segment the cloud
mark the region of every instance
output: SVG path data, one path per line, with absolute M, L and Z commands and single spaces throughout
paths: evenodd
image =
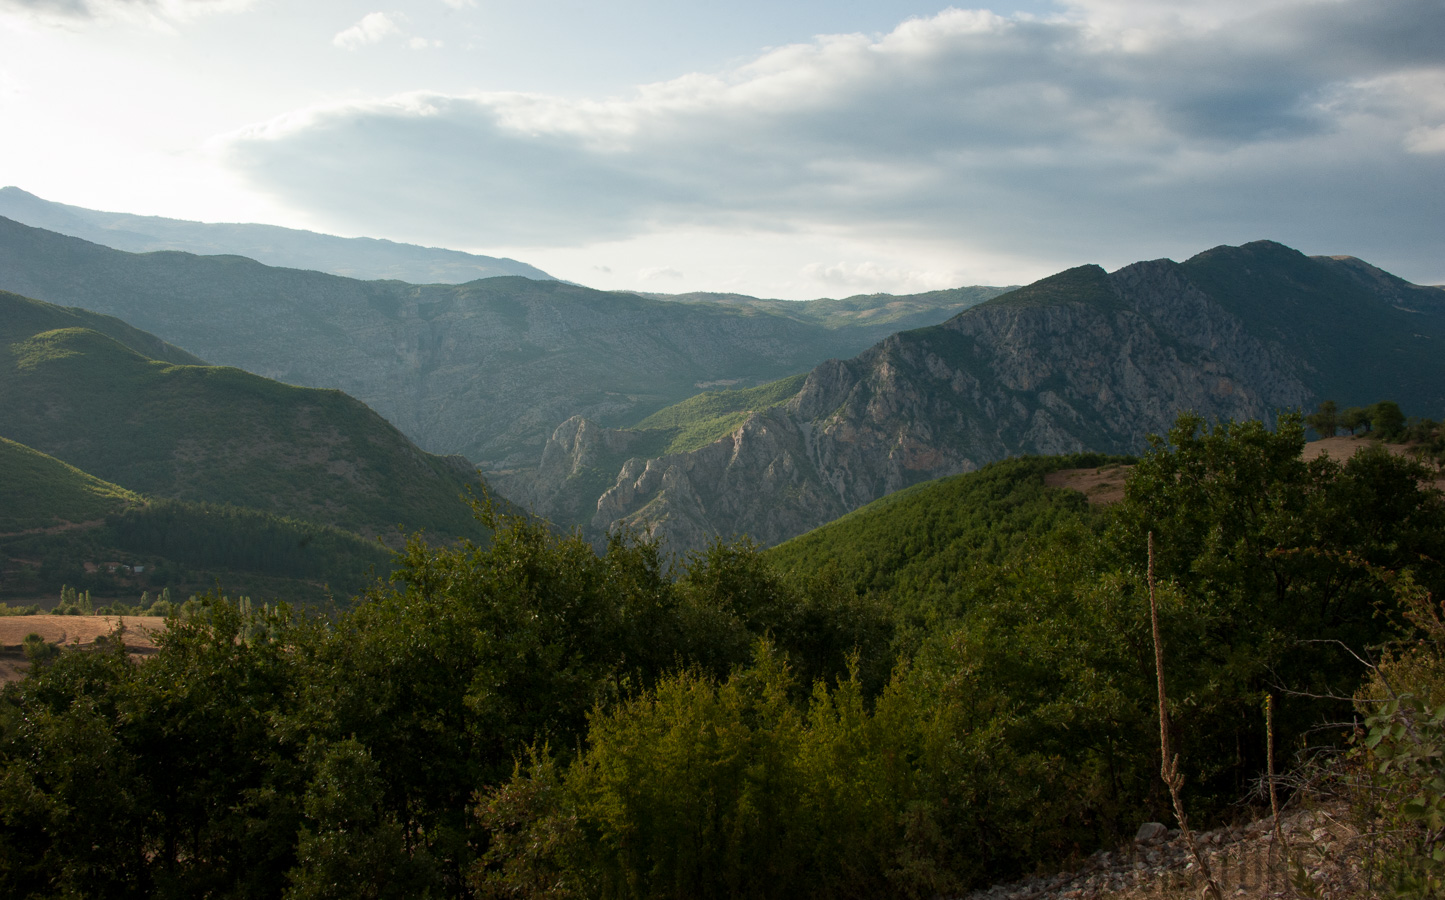
M 204 15 L 239 11 L 252 5 L 255 0 L 0 0 L 0 15 L 8 11 L 47 21 L 70 23 L 124 19 L 158 21 L 182 21 Z
M 834 289 L 862 292 L 919 292 L 954 287 L 961 283 L 959 273 L 952 271 L 922 271 L 868 261 L 854 263 L 842 262 L 831 264 L 812 263 L 802 267 L 801 275 Z
M 463 9 L 477 6 L 475 0 L 441 0 L 445 5 L 454 9 Z
M 640 280 L 647 281 L 663 279 L 674 280 L 682 279 L 684 277 L 682 272 L 672 267 L 651 267 L 638 270 L 637 276 Z
M 1445 32 L 1445 5 L 1407 0 L 1283 0 L 1182 5 L 1161 0 L 1079 0 L 1055 18 L 1003 17 L 984 11 L 955 9 L 902 23 L 888 35 L 830 35 L 769 51 L 735 68 L 641 86 L 626 97 L 580 99 L 520 93 L 414 94 L 302 110 L 224 138 L 229 163 L 274 196 L 330 217 L 337 226 L 455 245 L 568 246 L 687 227 L 945 240 L 1005 253 L 1022 247 L 1072 260 L 1108 260 L 1261 237 L 1326 244 L 1335 252 L 1437 253 L 1445 218 L 1445 157 L 1438 151 L 1445 122 L 1445 48 L 1431 37 Z
M 391 35 L 399 33 L 400 27 L 397 21 L 385 12 L 373 12 L 368 14 L 355 24 L 335 35 L 332 42 L 336 46 L 346 50 L 356 50 L 365 46 L 377 43 Z

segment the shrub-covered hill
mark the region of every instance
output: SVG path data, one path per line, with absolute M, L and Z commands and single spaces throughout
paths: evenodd
M 119 600 L 134 605 L 145 592 L 157 597 L 165 589 L 180 598 L 211 589 L 218 581 L 230 589 L 263 600 L 282 599 L 297 602 L 322 602 L 329 594 L 343 596 L 365 588 L 373 574 L 386 575 L 392 554 L 377 542 L 331 527 L 233 506 L 150 499 L 100 479 L 24 445 L 0 437 L 0 601 L 48 604 L 66 587 L 90 592 L 97 601 Z
M 764 556 L 785 572 L 823 572 L 857 589 L 906 599 L 916 608 L 943 609 L 958 592 L 958 583 L 969 565 L 997 561 L 1022 544 L 1042 540 L 1065 524 L 1091 525 L 1102 515 L 1090 508 L 1084 495 L 1071 489 L 1045 486 L 1045 476 L 1053 471 L 1128 463 L 1131 459 L 1092 453 L 1046 457 L 1022 457 L 994 463 L 976 471 L 926 482 L 886 496 L 817 529 L 765 551 Z
M 393 535 L 398 525 L 409 531 L 425 529 L 444 538 L 480 534 L 463 495 L 483 488 L 482 480 L 464 460 L 426 454 L 363 404 L 340 392 L 293 387 L 231 368 L 175 364 L 153 358 L 89 327 L 61 327 L 28 334 L 12 325 L 0 350 L 0 435 L 45 452 L 96 476 L 150 496 L 242 506 L 331 525 L 369 535 Z M 34 328 L 52 324 L 38 315 Z

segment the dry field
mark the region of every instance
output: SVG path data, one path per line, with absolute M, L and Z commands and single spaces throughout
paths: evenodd
M 1368 443 L 1373 443 L 1373 439 L 1363 436 L 1338 436 L 1308 443 L 1303 453 L 1303 458 L 1308 461 L 1326 454 L 1341 462 L 1347 460 L 1362 446 Z M 1382 444 L 1391 453 L 1398 456 L 1415 456 L 1415 444 Z M 1433 482 L 1435 488 L 1445 490 L 1445 470 L 1436 469 L 1437 476 Z M 1435 468 L 1431 463 L 1426 462 L 1427 468 Z
M 1046 486 L 1067 488 L 1083 493 L 1091 506 L 1106 506 L 1123 500 L 1125 483 L 1133 466 L 1115 464 L 1106 467 L 1066 469 L 1048 473 L 1044 478 Z
M 1112 465 L 1099 468 L 1083 468 L 1059 470 L 1045 475 L 1045 484 L 1051 487 L 1069 488 L 1083 493 L 1092 506 L 1106 506 L 1123 500 L 1125 484 L 1132 466 Z M 1366 436 L 1339 436 L 1306 443 L 1302 456 L 1307 462 L 1323 455 L 1328 455 L 1340 462 L 1346 461 L 1365 445 L 1378 442 Z M 1382 444 L 1391 453 L 1400 457 L 1413 455 L 1412 445 Z M 1437 477 L 1432 483 L 1435 488 L 1445 491 L 1445 471 L 1437 471 Z
M 125 627 L 124 642 L 133 656 L 147 656 L 156 650 L 151 636 L 165 628 L 164 617 L 71 616 L 63 615 L 0 616 L 0 684 L 20 680 L 28 666 L 22 648 L 23 639 L 33 632 L 49 643 L 84 647 L 93 645 L 97 637 L 109 636 L 122 621 Z

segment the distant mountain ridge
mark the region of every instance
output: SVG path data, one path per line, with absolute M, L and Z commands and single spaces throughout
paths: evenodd
M 206 223 L 151 216 L 99 211 L 45 200 L 11 185 L 0 189 L 0 216 L 123 251 L 142 252 L 169 250 L 208 255 L 240 255 L 274 266 L 320 271 L 365 280 L 392 279 L 424 284 L 435 283 L 459 284 L 483 278 L 514 276 L 550 280 L 552 276 L 533 266 L 513 260 L 371 238 L 346 238 L 302 230 L 257 224 Z
M 830 357 L 851 356 L 907 323 L 939 321 L 1004 289 L 966 288 L 914 298 L 879 298 L 875 315 L 806 303 L 775 309 L 658 300 L 555 282 L 503 276 L 459 285 L 415 285 L 392 281 L 360 281 L 317 272 L 271 267 L 238 256 L 203 256 L 167 251 L 136 255 L 0 218 L 0 288 L 38 299 L 115 315 L 209 360 L 292 384 L 340 389 L 366 403 L 428 451 L 464 455 L 492 470 L 534 466 L 556 424 L 577 414 L 610 426 L 630 425 L 709 386 L 748 387 L 805 371 Z
M 1019 454 L 1137 453 L 1149 433 L 1164 433 L 1180 410 L 1192 409 L 1209 419 L 1272 419 L 1276 411 L 1333 399 L 1344 405 L 1394 398 L 1412 413 L 1439 416 L 1445 403 L 1445 289 L 1412 285 L 1356 259 L 1310 258 L 1268 241 L 1207 251 L 1182 264 L 1166 260 L 1136 263 L 1109 274 L 1095 265 L 1072 269 L 973 307 L 942 324 L 892 335 L 858 356 L 817 365 L 792 397 L 753 412 L 726 436 L 692 452 L 626 456 L 586 524 L 594 535 L 622 525 L 651 529 L 678 551 L 701 547 L 713 536 L 747 533 L 766 546 L 798 535 L 901 488 Z M 545 514 L 564 518 L 584 505 L 569 488 L 598 463 L 625 455 L 632 435 L 573 418 L 554 432 L 531 490 L 512 493 Z

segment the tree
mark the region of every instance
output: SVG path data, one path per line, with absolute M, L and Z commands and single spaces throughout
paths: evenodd
M 1374 429 L 1383 440 L 1393 440 L 1401 436 L 1405 428 L 1406 418 L 1398 404 L 1389 400 L 1381 400 L 1369 408 L 1368 413 Z
M 1316 412 L 1306 418 L 1306 423 L 1312 428 L 1323 438 L 1329 438 L 1335 436 L 1339 426 L 1339 415 L 1336 403 L 1332 400 L 1325 400 L 1320 403 Z
M 1362 427 L 1367 433 L 1370 429 L 1371 421 L 1369 411 L 1361 407 L 1348 407 L 1341 416 L 1340 425 L 1349 430 L 1352 436 Z

